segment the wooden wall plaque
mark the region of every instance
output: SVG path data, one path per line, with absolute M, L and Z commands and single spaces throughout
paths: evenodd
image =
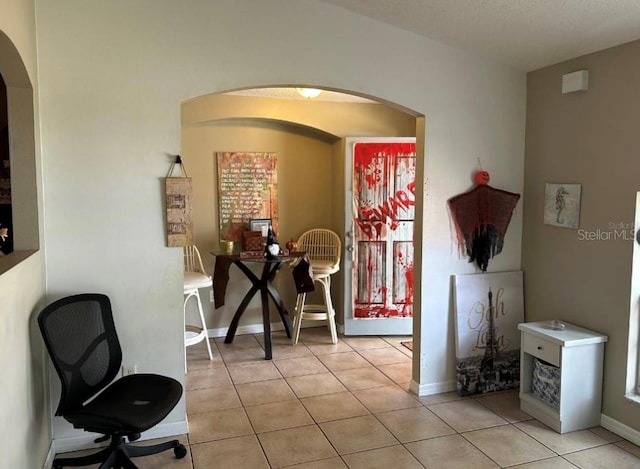
M 187 177 L 169 177 L 165 178 L 166 198 L 167 222 L 166 224 L 167 242 L 168 247 L 181 247 L 193 244 L 192 203 L 192 189 L 191 178 Z

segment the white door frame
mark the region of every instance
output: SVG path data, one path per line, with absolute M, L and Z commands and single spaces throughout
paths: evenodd
M 352 278 L 354 261 L 353 256 L 354 227 L 353 222 L 353 149 L 355 143 L 416 143 L 416 137 L 346 137 L 345 142 L 345 221 L 344 258 L 343 264 L 344 300 L 343 308 L 344 314 L 344 335 L 412 335 L 413 327 L 413 317 L 403 318 L 387 318 L 353 319 L 353 301 Z

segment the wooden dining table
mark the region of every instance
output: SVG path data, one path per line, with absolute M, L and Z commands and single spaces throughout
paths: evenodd
M 251 286 L 240 303 L 229 326 L 224 342 L 228 344 L 233 342 L 237 329 L 240 320 L 254 296 L 259 292 L 261 301 L 263 325 L 265 360 L 272 359 L 271 329 L 269 297 L 275 305 L 284 327 L 287 337 L 291 338 L 291 319 L 279 293 L 273 284 L 274 279 L 283 266 L 293 260 L 299 254 L 278 256 L 272 259 L 268 259 L 264 257 L 243 257 L 238 254 L 225 254 L 217 252 L 210 252 L 216 257 L 213 282 L 215 308 L 224 305 L 224 297 L 229 277 L 229 269 L 231 265 L 236 265 L 251 282 Z M 252 265 L 262 265 L 261 273 L 257 275 L 250 267 Z

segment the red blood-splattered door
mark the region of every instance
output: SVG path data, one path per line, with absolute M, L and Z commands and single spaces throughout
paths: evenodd
M 410 335 L 412 331 L 414 273 L 413 237 L 415 206 L 415 139 L 347 139 L 347 185 L 352 190 L 347 190 L 347 208 L 346 223 L 347 231 L 345 265 L 345 335 Z

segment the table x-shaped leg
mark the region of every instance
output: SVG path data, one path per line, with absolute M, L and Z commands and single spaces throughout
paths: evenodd
M 240 260 L 234 261 L 234 263 L 247 277 L 252 282 L 252 286 L 243 299 L 238 308 L 231 322 L 225 340 L 226 344 L 232 343 L 241 317 L 252 299 L 259 290 L 261 294 L 261 299 L 263 318 L 265 357 L 268 360 L 272 358 L 271 329 L 269 304 L 268 300 L 270 296 L 276 306 L 288 337 L 291 337 L 291 328 L 290 319 L 283 302 L 277 290 L 273 287 L 272 282 L 278 272 L 283 265 L 285 261 L 279 261 L 265 262 L 260 278 Z

